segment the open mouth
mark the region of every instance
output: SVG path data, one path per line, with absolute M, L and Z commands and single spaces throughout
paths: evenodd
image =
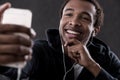
M 66 30 L 67 33 L 77 35 L 81 33 L 71 30 Z
M 71 38 L 69 39 L 73 38 L 77 38 L 81 36 L 81 32 L 76 31 L 71 29 L 65 29 L 66 34 L 65 34 L 67 38 Z
M 69 34 L 77 35 L 81 35 L 83 33 L 79 30 L 67 29 L 65 29 L 65 32 Z

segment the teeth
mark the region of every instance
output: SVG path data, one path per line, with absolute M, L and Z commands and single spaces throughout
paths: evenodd
M 71 30 L 67 30 L 68 33 L 73 34 L 79 34 L 79 33 Z

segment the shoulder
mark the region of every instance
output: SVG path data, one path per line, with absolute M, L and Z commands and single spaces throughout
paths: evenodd
M 108 45 L 106 44 L 101 40 L 97 38 L 93 38 L 90 43 L 90 46 L 87 47 L 91 50 L 93 51 L 91 52 L 97 52 L 102 54 L 107 53 L 111 50 L 110 49 Z
M 113 63 L 117 63 L 115 62 L 119 63 L 120 62 L 116 54 L 112 51 L 108 45 L 107 45 L 102 41 L 100 39 L 94 38 L 89 48 L 90 52 L 90 53 L 95 60 L 101 64 L 105 65 L 106 63 L 106 65 L 109 64 L 109 65 Z M 102 62 L 104 63 L 101 63 Z
M 101 61 L 106 62 L 109 61 L 107 62 L 111 61 L 111 60 L 116 58 L 117 57 L 115 53 L 111 50 L 109 46 L 99 39 L 95 38 L 93 38 L 92 42 L 89 44 L 91 44 L 88 48 L 90 52 L 90 53 L 94 58 L 98 60 L 99 59 Z M 102 60 L 107 60 L 105 61 Z

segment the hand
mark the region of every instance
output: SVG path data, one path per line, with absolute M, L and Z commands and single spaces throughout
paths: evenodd
M 32 38 L 36 37 L 35 36 L 35 33 L 33 29 L 28 28 L 24 26 L 17 25 L 7 24 L 3 24 L 1 23 L 2 17 L 3 14 L 6 9 L 10 8 L 11 4 L 10 3 L 6 3 L 0 6 L 0 64 L 5 64 L 13 62 L 23 61 L 31 59 L 32 49 L 32 45 L 33 43 Z M 15 33 L 20 33 L 25 34 L 25 36 L 21 35 L 15 35 Z
M 72 59 L 77 63 L 78 63 L 83 66 L 88 66 L 89 62 L 93 61 L 92 60 L 91 56 L 90 56 L 89 52 L 86 47 L 85 45 L 84 45 L 79 41 L 75 39 L 72 39 L 68 41 L 67 40 L 64 46 L 68 56 Z
M 88 69 L 91 73 L 93 73 L 94 76 L 97 76 L 100 71 L 101 67 L 100 69 L 99 63 L 98 65 L 92 58 L 86 46 L 87 45 L 85 45 L 76 39 L 72 39 L 68 41 L 67 40 L 64 46 L 65 51 L 67 55 L 77 63 L 83 66 Z

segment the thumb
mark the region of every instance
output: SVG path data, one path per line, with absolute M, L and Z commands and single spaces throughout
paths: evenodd
M 5 3 L 0 6 L 0 21 L 1 23 L 2 16 L 5 10 L 11 7 L 11 4 L 8 2 Z

